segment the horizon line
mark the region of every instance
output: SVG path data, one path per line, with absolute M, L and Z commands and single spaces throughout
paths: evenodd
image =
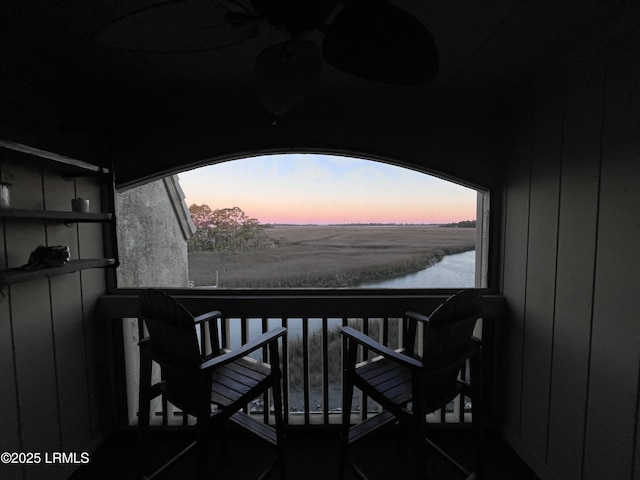
M 454 226 L 469 222 L 476 222 L 475 218 L 473 220 L 466 220 L 455 222 L 434 222 L 430 223 L 402 222 L 354 222 L 332 223 L 301 223 L 279 222 L 260 223 L 261 226 Z

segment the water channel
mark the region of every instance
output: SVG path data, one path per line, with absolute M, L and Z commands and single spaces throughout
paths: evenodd
M 400 289 L 423 288 L 471 288 L 475 286 L 475 251 L 469 251 L 463 253 L 445 256 L 441 261 L 434 265 L 417 272 L 403 275 L 389 279 L 371 282 L 364 282 L 355 288 L 395 288 Z
M 463 253 L 445 256 L 441 261 L 434 265 L 417 272 L 374 282 L 364 282 L 354 288 L 408 289 L 415 288 L 471 288 L 475 286 L 475 251 L 469 251 Z M 287 326 L 289 338 L 302 337 L 302 319 L 290 319 Z M 231 321 L 231 349 L 238 348 L 240 344 L 240 327 L 238 323 Z M 251 340 L 261 334 L 261 321 L 257 319 L 249 319 L 249 336 Z M 309 321 L 309 333 L 321 328 L 321 322 Z M 329 327 L 341 327 L 341 319 L 329 319 Z M 280 319 L 269 319 L 269 328 L 280 326 Z

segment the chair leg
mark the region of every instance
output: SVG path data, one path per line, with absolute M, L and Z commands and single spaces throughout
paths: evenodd
M 413 453 L 414 459 L 414 473 L 416 479 L 422 479 L 426 478 L 426 466 L 425 455 L 427 454 L 426 425 L 426 415 L 421 407 L 413 411 L 413 415 L 411 429 L 414 449 Z
M 196 444 L 195 448 L 196 452 L 196 478 L 200 480 L 206 480 L 208 476 L 208 449 L 209 443 L 208 424 L 209 418 L 198 417 L 196 425 Z
M 353 391 L 353 384 L 350 382 L 345 382 L 345 385 L 343 389 L 342 423 L 340 443 L 341 442 L 340 448 L 339 469 L 339 478 L 344 479 L 348 462 L 347 458 L 348 456 L 349 442 L 350 420 L 351 414 Z
M 342 408 L 342 418 L 341 439 L 339 463 L 339 478 L 342 479 L 345 477 L 348 460 L 349 438 L 352 404 L 354 389 L 353 376 L 355 373 L 354 369 L 357 351 L 357 346 L 355 342 L 349 341 L 349 343 L 344 361 L 345 367 L 343 371 L 343 385 Z
M 137 448 L 138 452 L 137 469 L 137 478 L 143 478 L 147 468 L 147 450 L 149 423 L 151 395 L 150 391 L 151 387 L 152 361 L 150 357 L 141 349 L 140 354 L 139 393 L 139 398 L 137 428 Z
M 484 472 L 484 451 L 485 447 L 484 442 L 484 435 L 482 421 L 479 411 L 474 409 L 473 414 L 472 426 L 474 441 L 474 469 L 477 474 L 476 478 L 479 479 L 483 478 Z M 481 418 L 476 419 L 476 416 Z
M 283 407 L 281 385 L 279 378 L 275 383 L 273 390 L 276 428 L 277 446 L 278 462 L 280 473 L 280 480 L 287 480 L 286 452 L 283 415 Z
M 275 342 L 270 345 L 270 360 L 272 364 L 272 372 L 275 378 L 272 388 L 274 404 L 274 412 L 276 427 L 276 437 L 277 445 L 278 465 L 280 473 L 280 480 L 287 480 L 286 451 L 283 414 L 282 385 L 281 379 L 282 375 L 279 364 L 278 346 Z
M 480 370 L 481 366 L 481 353 L 478 353 L 476 358 L 470 360 L 471 378 L 474 383 L 472 401 L 472 423 L 474 450 L 474 469 L 477 474 L 478 479 L 483 478 L 484 472 L 485 447 L 484 438 L 484 427 L 481 374 Z

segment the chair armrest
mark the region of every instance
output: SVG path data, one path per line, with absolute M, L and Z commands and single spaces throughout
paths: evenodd
M 213 358 L 202 363 L 199 368 L 202 370 L 218 367 L 222 365 L 236 360 L 272 342 L 285 335 L 287 331 L 287 329 L 283 327 L 279 327 L 263 334 L 259 337 L 235 350 Z
M 213 319 L 218 318 L 222 315 L 220 311 L 214 310 L 194 317 L 194 324 L 199 324 L 206 321 Z
M 418 360 L 412 357 L 400 353 L 372 339 L 366 335 L 350 327 L 342 327 L 341 332 L 344 335 L 359 344 L 378 354 L 408 367 L 417 368 L 422 368 L 422 363 Z
M 411 311 L 407 311 L 405 314 L 406 317 L 416 320 L 422 323 L 428 324 L 429 322 L 429 317 L 425 315 L 415 312 Z

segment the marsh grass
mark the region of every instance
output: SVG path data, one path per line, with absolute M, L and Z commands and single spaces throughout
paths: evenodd
M 335 326 L 327 329 L 327 352 L 328 366 L 327 371 L 329 395 L 329 402 L 328 409 L 335 411 L 341 407 L 342 391 L 342 376 L 343 338 L 340 333 L 340 326 Z M 319 329 L 309 334 L 308 341 L 309 369 L 308 374 L 310 405 L 310 411 L 322 411 L 323 373 L 323 331 Z M 304 365 L 303 361 L 304 341 L 302 337 L 289 338 L 288 347 L 288 370 L 290 405 L 290 410 L 296 412 L 304 411 Z M 397 349 L 399 336 L 398 331 L 402 319 L 390 319 L 388 329 L 386 345 Z M 368 319 L 368 334 L 371 338 L 382 341 L 383 319 Z M 359 331 L 363 330 L 363 319 L 348 319 L 348 325 Z M 371 401 L 371 406 L 376 403 Z
M 446 227 L 424 226 L 313 226 L 276 226 L 265 230 L 274 241 L 275 248 L 263 250 L 230 252 L 197 252 L 189 254 L 189 266 L 190 278 L 196 286 L 215 285 L 217 270 L 219 281 L 218 286 L 222 288 L 338 288 L 354 286 L 361 282 L 386 278 L 418 271 L 436 263 L 444 256 L 475 249 L 475 229 Z
M 329 365 L 328 372 L 329 383 L 341 383 L 342 337 L 340 333 L 340 326 L 327 329 L 327 337 Z M 322 330 L 316 330 L 310 334 L 308 339 L 310 364 L 309 375 L 310 384 L 322 385 L 322 340 L 323 334 Z M 288 346 L 289 350 L 289 380 L 292 387 L 302 386 L 304 373 L 302 364 L 303 352 L 303 340 L 300 336 L 289 340 Z M 398 326 L 401 319 L 391 319 L 389 324 L 387 345 L 393 348 L 397 348 L 398 342 Z M 381 339 L 381 332 L 383 321 L 379 319 L 369 319 L 368 324 L 368 335 L 375 339 Z M 348 325 L 362 332 L 363 319 L 348 319 Z

